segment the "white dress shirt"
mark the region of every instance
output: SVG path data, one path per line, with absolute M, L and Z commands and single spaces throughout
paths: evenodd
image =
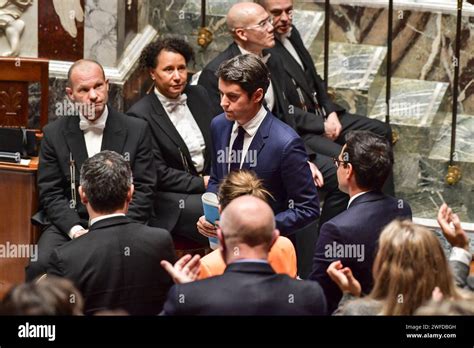
M 272 110 L 273 110 L 275 103 L 275 95 L 274 90 L 270 79 L 270 83 L 266 92 L 264 99 L 265 99 L 267 108 L 271 111 Z M 243 47 L 238 46 L 238 47 L 242 54 L 255 54 L 242 48 Z M 259 58 L 264 58 L 260 56 Z
M 101 150 L 103 135 L 103 130 L 98 129 L 94 128 L 91 128 L 83 131 L 88 155 L 89 158 L 100 152 Z M 108 109 L 106 105 L 103 112 L 103 113 L 98 119 L 93 122 L 95 124 L 103 123 L 105 126 L 108 116 Z M 80 114 L 80 121 L 86 122 L 92 124 L 89 120 Z
M 125 214 L 121 213 L 115 213 L 113 214 L 109 214 L 100 216 L 90 220 L 90 221 L 89 225 L 91 226 L 96 223 L 102 220 L 114 217 L 121 216 L 125 216 Z
M 168 116 L 173 124 L 186 145 L 189 151 L 193 163 L 198 173 L 202 172 L 204 168 L 204 159 L 205 143 L 203 135 L 186 102 L 184 105 L 179 105 L 170 113 L 166 107 L 164 108 Z M 162 105 L 169 102 L 173 103 L 173 99 L 168 98 L 163 95 L 155 87 L 155 93 Z
M 242 152 L 240 160 L 240 167 L 241 169 L 251 143 L 254 137 L 265 117 L 268 111 L 262 105 L 260 109 L 257 113 L 253 118 L 246 123 L 241 126 L 245 131 L 243 146 Z M 238 134 L 238 130 L 239 124 L 235 121 L 232 128 L 230 140 L 229 145 L 228 170 L 230 169 L 231 157 L 231 150 L 234 142 Z M 254 159 L 255 161 L 255 156 L 249 158 L 249 160 Z

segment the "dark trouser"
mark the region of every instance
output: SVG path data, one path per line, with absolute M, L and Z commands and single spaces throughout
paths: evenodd
M 180 237 L 194 242 L 204 247 L 209 247 L 209 242 L 208 238 L 200 234 L 197 230 L 196 224 L 199 218 L 204 214 L 202 205 L 201 194 L 168 194 L 165 201 L 163 196 L 161 201 L 159 195 L 155 204 L 155 212 L 154 216 L 149 223 L 150 226 L 163 228 L 169 231 L 173 237 Z M 178 212 L 179 217 L 170 213 L 173 209 L 173 213 Z
M 56 248 L 72 240 L 65 234 L 60 231 L 57 227 L 53 225 L 49 225 L 44 228 L 42 233 L 38 242 L 38 258 L 34 261 L 30 260 L 29 265 L 25 268 L 26 277 L 26 281 L 32 281 L 37 277 L 47 272 L 50 256 L 54 250 Z

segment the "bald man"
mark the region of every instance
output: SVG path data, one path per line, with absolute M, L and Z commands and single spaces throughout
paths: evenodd
M 129 117 L 112 109 L 107 103 L 108 99 L 109 84 L 101 65 L 95 61 L 83 59 L 74 63 L 69 70 L 66 93 L 71 103 L 70 107 L 56 109 L 58 119 L 45 127 L 39 157 L 38 180 L 40 212 L 33 218 L 44 226 L 38 245 L 38 260 L 32 260 L 26 270 L 26 279 L 31 280 L 45 272 L 50 254 L 56 248 L 88 232 L 89 218 L 87 211 L 81 202 L 77 191 L 81 166 L 86 159 L 103 150 L 111 150 L 123 155 L 131 164 L 135 189 L 128 214 L 130 218 L 143 223 L 148 222 L 156 177 L 151 154 L 151 139 L 146 121 Z
M 319 284 L 306 281 L 293 279 L 286 275 L 275 273 L 268 263 L 267 259 L 270 248 L 279 235 L 279 231 L 275 228 L 275 224 L 273 212 L 269 205 L 262 200 L 252 196 L 242 196 L 232 201 L 222 212 L 218 236 L 220 243 L 220 250 L 227 265 L 226 269 L 223 275 L 183 284 L 173 286 L 170 290 L 164 309 L 163 314 L 168 315 L 325 315 L 326 301 Z

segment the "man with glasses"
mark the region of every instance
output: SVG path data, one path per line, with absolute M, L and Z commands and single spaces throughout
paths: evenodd
M 353 131 L 347 135 L 346 142 L 338 156 L 334 160 L 340 190 L 347 193 L 350 197 L 347 210 L 322 225 L 313 260 L 313 270 L 309 279 L 316 280 L 322 286 L 327 299 L 329 314 L 336 309 L 341 298 L 342 294 L 338 287 L 329 277 L 326 272 L 327 268 L 333 261 L 340 260 L 343 267 L 348 267 L 352 270 L 354 277 L 360 281 L 363 293 L 369 293 L 373 286 L 372 275 L 372 266 L 376 252 L 378 237 L 384 226 L 396 219 L 411 219 L 411 209 L 407 202 L 382 193 L 381 189 L 392 168 L 393 162 L 393 154 L 391 146 L 386 139 L 367 131 Z

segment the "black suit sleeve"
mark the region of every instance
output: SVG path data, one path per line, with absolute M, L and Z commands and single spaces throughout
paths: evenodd
M 330 98 L 327 93 L 325 88 L 325 84 L 323 80 L 317 72 L 315 72 L 315 84 L 314 88 L 317 93 L 317 96 L 318 100 L 322 105 L 326 113 L 326 116 L 329 116 L 330 113 L 338 111 L 341 111 L 341 108 L 335 105 Z
M 150 217 L 152 204 L 154 197 L 154 188 L 156 184 L 156 171 L 154 167 L 152 155 L 150 151 L 151 145 L 151 135 L 147 124 L 145 123 L 141 129 L 140 140 L 132 167 L 133 177 L 133 181 L 135 189 L 127 216 L 137 221 L 146 223 Z
M 176 169 L 169 166 L 164 159 L 160 148 L 159 144 L 153 143 L 153 153 L 158 176 L 158 184 L 157 186 L 158 190 L 163 191 L 178 192 L 192 194 L 196 194 L 205 192 L 204 181 L 202 177 L 194 175 L 183 170 Z
M 214 71 L 205 68 L 202 71 L 198 81 L 198 84 L 204 87 L 209 95 L 210 103 L 213 108 L 213 115 L 218 115 L 224 111 L 220 105 L 220 94 L 218 88 L 218 79 L 215 75 Z
M 70 183 L 66 182 L 67 178 L 62 173 L 57 154 L 59 152 L 55 148 L 52 141 L 52 136 L 60 136 L 50 133 L 46 127 L 41 145 L 39 157 L 38 180 L 38 184 L 40 203 L 47 215 L 49 220 L 62 232 L 67 234 L 73 226 L 81 224 L 81 219 L 71 203 L 64 194 L 64 187 L 70 187 Z M 79 195 L 77 192 L 77 200 L 79 200 Z
M 62 263 L 58 254 L 58 250 L 54 250 L 51 254 L 48 265 L 47 272 L 48 275 L 52 275 L 60 277 L 64 277 L 65 275 L 64 271 L 64 267 L 62 267 Z
M 194 175 L 183 170 L 176 169 L 171 167 L 167 164 L 162 152 L 160 145 L 156 140 L 155 137 L 151 137 L 151 144 L 147 149 L 148 154 L 151 147 L 156 175 L 156 189 L 159 191 L 190 193 L 201 193 L 205 192 L 204 181 L 202 177 Z M 134 110 L 129 110 L 126 115 L 142 119 L 148 122 L 145 118 Z

